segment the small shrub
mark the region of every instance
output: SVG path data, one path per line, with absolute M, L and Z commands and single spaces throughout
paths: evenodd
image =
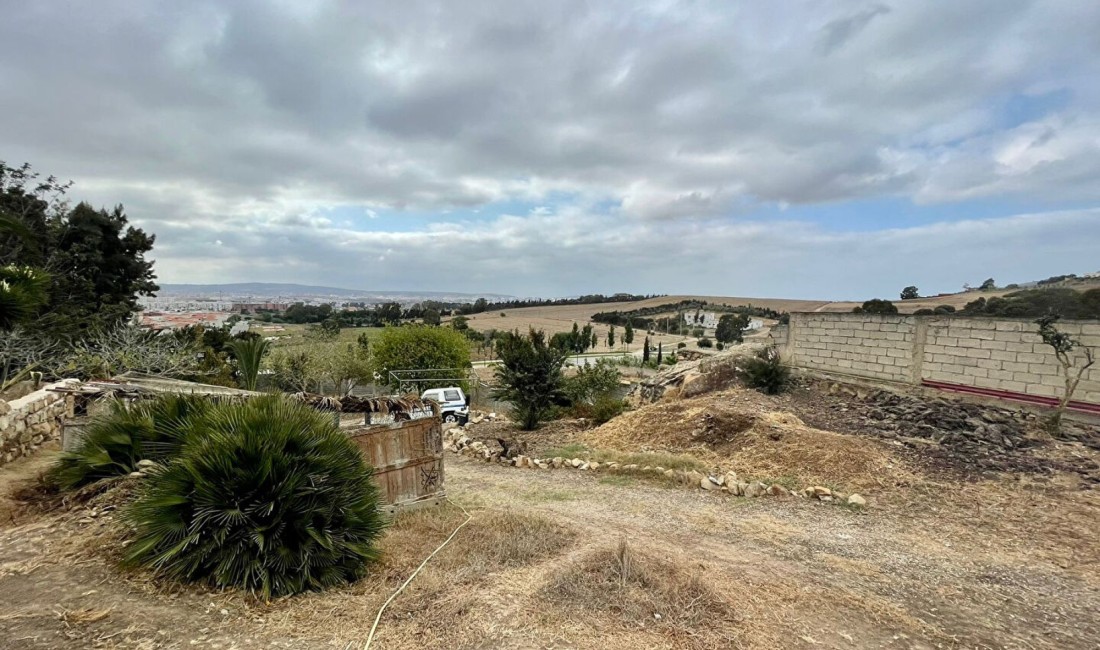
M 697 341 L 697 346 L 700 348 L 713 348 L 713 342 L 708 338 L 703 337 Z
M 609 395 L 605 395 L 596 400 L 591 410 L 593 420 L 598 424 L 603 424 L 622 413 L 625 408 L 625 404 L 623 400 L 617 399 Z
M 761 350 L 753 357 L 745 361 L 742 368 L 743 379 L 747 385 L 767 394 L 778 394 L 786 388 L 790 378 L 790 369 L 781 360 L 778 350 L 774 346 L 770 346 Z
M 724 342 L 719 342 L 716 344 L 716 348 L 719 352 L 720 351 L 724 350 L 725 346 Z
M 239 587 L 269 598 L 335 586 L 359 578 L 377 554 L 374 544 L 385 524 L 377 508 L 380 494 L 359 451 L 325 414 L 279 396 L 266 396 L 243 403 L 227 403 L 214 408 L 203 420 L 203 434 L 189 437 L 174 460 L 150 474 L 143 490 L 125 513 L 136 534 L 126 556 L 125 564 L 149 568 L 170 579 L 208 583 L 218 588 Z
M 127 475 L 136 470 L 138 462 L 146 459 L 164 463 L 177 453 L 192 427 L 199 423 L 211 407 L 207 400 L 196 396 L 170 395 L 153 400 L 143 401 L 128 407 L 121 402 L 112 403 L 106 415 L 95 418 L 89 425 L 81 442 L 73 451 L 63 454 L 51 471 L 50 477 L 59 487 L 68 490 L 105 478 Z
M 677 349 L 682 349 L 687 347 L 687 343 L 685 342 L 680 342 L 678 343 L 677 344 Z

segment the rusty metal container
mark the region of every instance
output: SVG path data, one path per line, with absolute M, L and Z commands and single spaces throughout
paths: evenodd
M 348 430 L 349 437 L 361 451 L 366 459 L 375 469 L 374 478 L 382 493 L 387 510 L 392 513 L 400 510 L 440 504 L 445 496 L 444 485 L 444 468 L 441 421 L 437 416 L 408 421 L 402 421 L 391 424 L 368 425 Z

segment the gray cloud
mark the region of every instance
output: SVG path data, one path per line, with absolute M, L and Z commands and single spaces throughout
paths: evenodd
M 962 3 L 864 2 L 721 3 L 531 2 L 284 3 L 215 1 L 130 3 L 110 0 L 96 3 L 6 3 L 0 37 L 1 158 L 77 180 L 76 195 L 104 203 L 125 202 L 134 218 L 157 234 L 161 275 L 175 279 L 207 268 L 217 277 L 291 271 L 323 280 L 333 259 L 364 267 L 354 284 L 380 287 L 409 276 L 379 268 L 405 261 L 445 269 L 459 242 L 476 247 L 477 262 L 461 272 L 502 290 L 500 272 L 536 284 L 538 271 L 559 279 L 539 291 L 583 291 L 583 274 L 616 273 L 647 277 L 645 245 L 709 247 L 693 233 L 718 231 L 765 239 L 775 235 L 750 218 L 761 204 L 804 205 L 892 197 L 928 204 L 990 198 L 1038 203 L 1097 202 L 1100 152 L 1100 40 L 1100 4 L 990 0 Z M 510 201 L 543 202 L 572 196 L 574 215 L 491 220 L 503 239 L 478 227 L 349 235 L 316 215 L 331 207 L 444 213 Z M 1055 91 L 1069 99 L 1043 113 L 1008 116 L 1003 107 L 1015 97 L 1040 97 Z M 715 266 L 683 260 L 678 283 L 715 275 Z M 528 243 L 527 231 L 553 222 L 545 252 Z M 564 224 L 579 224 L 567 247 L 560 243 Z M 227 254 L 235 248 L 249 253 L 247 266 Z M 589 229 L 614 231 L 612 239 L 593 238 Z M 433 251 L 434 257 L 401 250 L 406 245 Z

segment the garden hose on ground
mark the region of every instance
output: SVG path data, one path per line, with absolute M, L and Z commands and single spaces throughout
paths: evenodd
M 466 518 L 451 534 L 447 539 L 428 556 L 424 560 L 417 568 L 395 592 L 386 600 L 378 611 L 363 650 L 369 650 L 381 617 L 385 610 L 390 604 L 411 582 L 430 560 L 452 540 L 463 527 L 471 521 L 472 517 L 461 505 L 455 504 L 448 499 L 448 502 L 462 510 Z

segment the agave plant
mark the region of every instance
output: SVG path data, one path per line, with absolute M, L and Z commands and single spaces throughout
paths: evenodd
M 239 587 L 268 598 L 334 586 L 359 578 L 377 555 L 374 543 L 384 528 L 384 520 L 378 509 L 379 493 L 371 478 L 372 472 L 357 449 L 328 418 L 305 405 L 277 396 L 264 396 L 246 402 L 217 405 L 203 421 L 203 434 L 190 436 L 174 460 L 149 474 L 145 487 L 127 510 L 127 518 L 137 533 L 125 559 L 128 565 L 147 567 L 170 579 L 205 582 L 220 588 Z
M 70 489 L 105 478 L 126 475 L 136 470 L 138 462 L 145 459 L 164 463 L 176 454 L 186 438 L 197 428 L 201 429 L 201 422 L 211 407 L 208 401 L 196 396 L 180 395 L 169 395 L 131 405 L 120 402 L 112 402 L 106 414 L 95 419 L 88 425 L 84 437 L 75 449 L 62 455 L 51 472 L 55 482 L 64 489 Z

